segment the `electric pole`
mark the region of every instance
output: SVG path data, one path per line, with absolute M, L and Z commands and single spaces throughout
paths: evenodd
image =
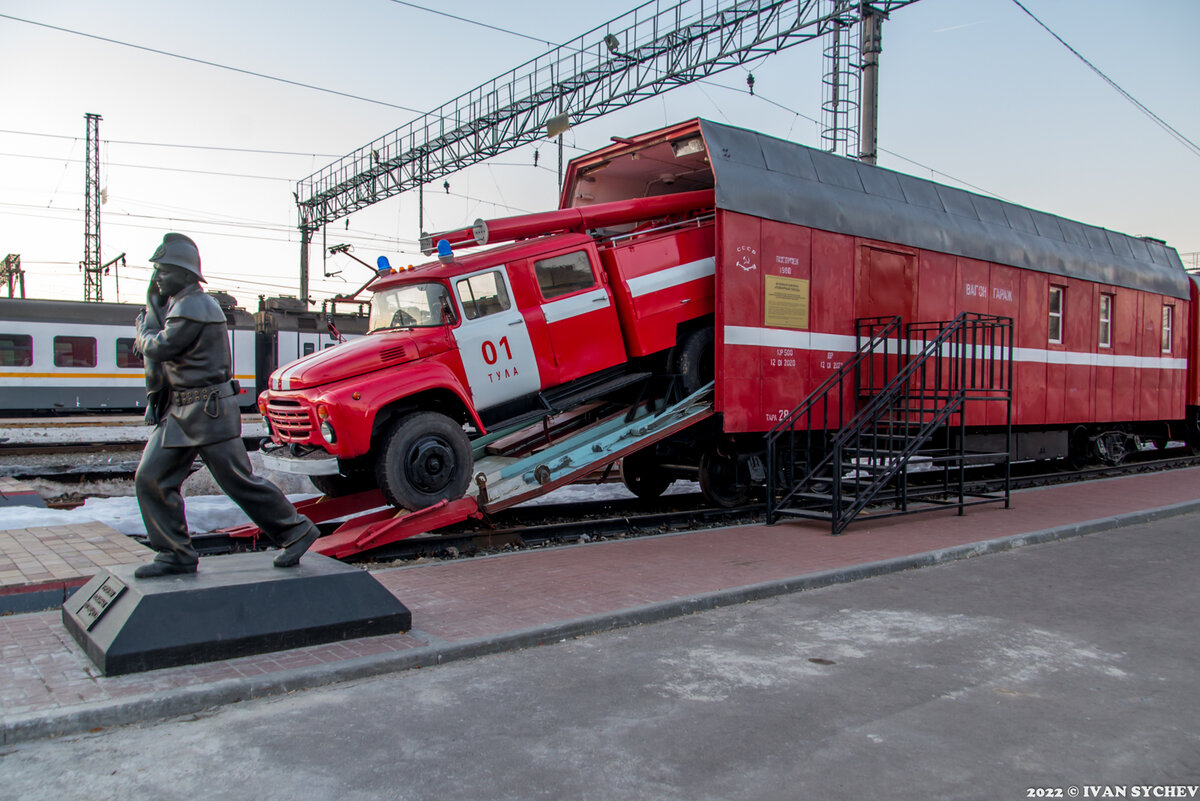
M 100 225 L 99 144 L 98 128 L 101 115 L 89 113 L 85 115 L 87 127 L 85 179 L 85 221 L 84 258 L 80 265 L 84 275 L 84 300 L 100 302 L 102 298 L 101 278 L 103 269 L 100 261 L 101 243 Z
M 879 59 L 882 48 L 881 39 L 881 22 L 884 14 L 863 1 L 860 12 L 861 97 L 860 102 L 860 147 L 859 160 L 869 164 L 876 164 L 877 156 L 878 96 L 878 81 Z
M 14 290 L 19 284 L 20 297 L 25 298 L 24 272 L 21 266 L 19 254 L 9 254 L 0 265 L 0 282 L 7 283 L 8 295 L 11 299 L 14 295 Z

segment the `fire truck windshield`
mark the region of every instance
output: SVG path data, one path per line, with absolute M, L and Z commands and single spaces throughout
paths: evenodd
M 393 287 L 376 292 L 371 302 L 371 311 L 369 323 L 370 330 L 419 327 L 430 327 L 455 323 L 456 316 L 448 288 L 440 282 L 422 282 Z

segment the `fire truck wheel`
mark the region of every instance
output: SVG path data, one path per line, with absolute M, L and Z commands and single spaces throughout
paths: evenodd
M 741 477 L 737 455 L 727 455 L 716 447 L 705 452 L 701 457 L 699 465 L 699 484 L 704 497 L 710 502 L 718 506 L 730 508 L 742 505 L 748 500 L 750 487 Z
M 368 471 L 356 471 L 349 475 L 316 475 L 310 476 L 311 482 L 318 491 L 329 497 L 340 497 L 372 489 L 377 486 L 374 474 Z
M 672 484 L 674 479 L 663 471 L 651 448 L 623 457 L 621 465 L 621 478 L 626 488 L 639 498 L 648 500 L 659 497 Z
M 706 326 L 695 330 L 686 335 L 678 346 L 670 370 L 680 376 L 680 383 L 685 395 L 690 395 L 714 379 L 714 329 Z
M 415 511 L 428 507 L 442 500 L 454 500 L 463 496 L 469 484 L 472 461 L 471 446 L 461 426 L 445 415 L 435 412 L 415 412 L 398 420 L 388 435 L 376 466 L 379 487 L 387 500 L 396 506 Z

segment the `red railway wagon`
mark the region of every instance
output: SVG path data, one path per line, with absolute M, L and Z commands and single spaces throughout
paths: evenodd
M 716 404 L 726 435 L 767 432 L 855 351 L 855 319 L 896 315 L 906 322 L 948 320 L 965 311 L 1012 318 L 1015 328 L 1013 414 L 1019 453 L 1064 456 L 1072 431 L 1085 431 L 1100 450 L 1124 447 L 1127 437 L 1181 438 L 1186 420 L 1195 431 L 1200 390 L 1196 366 L 1196 286 L 1173 249 L 1156 239 L 1129 236 L 836 156 L 741 128 L 697 120 L 629 139 L 570 162 L 561 204 L 582 206 L 632 194 L 714 186 L 716 211 Z M 967 424 L 976 427 L 1005 423 L 1002 408 L 983 406 L 968 413 Z M 847 391 L 841 401 L 851 407 L 857 400 Z
M 569 163 L 558 210 L 492 221 L 431 237 L 425 248 L 444 238 L 439 260 L 374 281 L 370 335 L 276 371 L 259 401 L 277 446 L 268 454 L 276 468 L 309 474 L 326 493 L 360 492 L 364 509 L 384 498 L 396 506 L 460 518 L 547 490 L 591 468 L 621 460 L 626 486 L 641 496 L 658 494 L 677 476 L 696 475 L 712 501 L 736 504 L 751 483 L 770 483 L 797 463 L 778 468 L 770 454 L 770 430 L 784 423 L 821 432 L 820 447 L 836 449 L 845 422 L 874 401 L 853 383 L 837 384 L 833 415 L 796 420 L 797 403 L 874 352 L 860 350 L 860 320 L 895 318 L 921 328 L 893 329 L 886 347 L 913 352 L 941 339 L 938 321 L 984 316 L 1005 330 L 1003 405 L 980 403 L 958 413 L 958 448 L 1030 458 L 1057 458 L 1077 448 L 1114 462 L 1143 440 L 1200 439 L 1197 308 L 1200 291 L 1173 249 L 1154 239 L 1128 236 L 836 156 L 729 125 L 696 120 L 615 142 Z M 647 411 L 628 398 L 636 380 L 653 373 L 681 374 L 689 401 L 688 421 L 606 433 L 613 418 L 583 424 L 582 439 L 554 445 L 539 462 L 537 435 L 519 435 L 527 451 L 499 454 L 492 439 L 596 403 L 630 402 L 630 418 Z M 876 432 L 869 448 L 825 473 L 826 483 L 904 468 L 915 445 L 881 455 Z M 421 531 L 421 517 L 343 533 L 339 555 Z M 923 408 L 917 423 L 949 429 L 947 418 Z M 711 403 L 700 386 L 714 377 Z

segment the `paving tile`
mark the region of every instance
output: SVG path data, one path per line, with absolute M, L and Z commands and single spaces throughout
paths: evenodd
M 1017 493 L 1009 511 L 997 506 L 972 507 L 963 518 L 952 511 L 856 522 L 840 537 L 829 537 L 827 528 L 807 522 L 742 527 L 524 552 L 453 562 L 425 564 L 377 571 L 374 576 L 413 611 L 415 627 L 434 637 L 453 642 L 568 621 L 586 615 L 621 611 L 657 602 L 950 547 L 1003 536 L 1193 500 L 1200 496 L 1200 468 Z M 425 641 L 411 634 L 381 636 L 120 677 L 103 677 L 62 626 L 59 611 L 0 616 L 0 710 L 7 715 L 66 709 L 81 704 L 163 693 L 219 681 L 260 677 L 283 671 L 421 647 Z M 0 592 L 87 579 L 99 565 L 145 561 L 147 549 L 99 524 L 0 532 Z

